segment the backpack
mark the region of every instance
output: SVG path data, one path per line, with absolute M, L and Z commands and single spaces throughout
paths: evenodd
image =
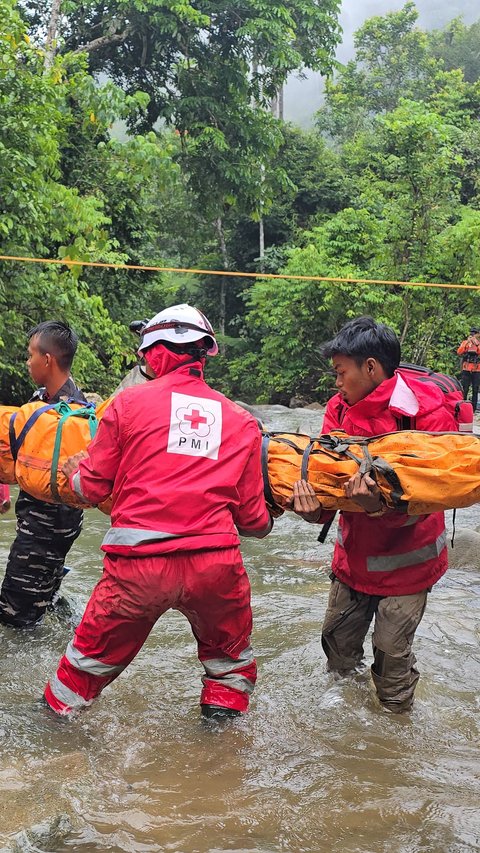
M 408 380 L 408 376 L 419 381 L 437 386 L 444 394 L 444 403 L 447 410 L 454 416 L 458 431 L 464 433 L 473 433 L 473 407 L 471 403 L 464 400 L 462 388 L 458 380 L 445 374 L 436 372 L 428 368 L 414 364 L 400 363 L 397 372 Z M 412 429 L 412 419 L 406 416 L 401 419 L 400 429 Z
M 35 401 L 23 405 L 11 413 L 8 425 L 10 456 L 4 454 L 0 460 L 8 475 L 12 473 L 13 462 L 15 479 L 21 489 L 36 499 L 52 503 L 66 503 L 72 507 L 85 504 L 71 492 L 67 479 L 61 470 L 63 462 L 69 457 L 88 446 L 97 429 L 97 421 L 94 405 L 88 404 L 82 405 L 73 401 L 51 404 Z M 6 425 L 2 407 L 0 407 L 1 423 L 4 429 Z M 0 436 L 5 444 L 7 436 Z

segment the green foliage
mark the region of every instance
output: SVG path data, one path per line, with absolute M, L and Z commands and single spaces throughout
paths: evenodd
M 348 319 L 366 312 L 394 327 L 401 339 L 404 358 L 451 372 L 457 369 L 456 347 L 471 323 L 480 323 L 479 295 L 474 291 L 360 284 L 359 279 L 480 283 L 480 86 L 478 70 L 478 24 L 468 27 L 455 20 L 444 31 L 427 34 L 418 28 L 414 3 L 365 22 L 355 37 L 356 57 L 327 82 L 326 103 L 314 131 L 304 132 L 272 117 L 269 104 L 290 72 L 308 67 L 329 73 L 338 36 L 338 0 L 247 0 L 243 3 L 178 0 L 111 0 L 107 3 L 64 1 L 57 55 L 47 70 L 42 42 L 51 7 L 47 0 L 30 0 L 18 8 L 13 0 L 0 0 L 0 231 L 3 253 L 65 259 L 64 266 L 2 264 L 0 268 L 0 394 L 3 402 L 23 400 L 31 390 L 24 363 L 27 328 L 53 316 L 71 322 L 82 339 L 73 372 L 84 387 L 107 395 L 131 361 L 135 344 L 126 328 L 131 319 L 146 317 L 175 302 L 197 303 L 218 329 L 223 354 L 209 364 L 209 380 L 234 398 L 286 403 L 293 397 L 324 400 L 334 389 L 320 346 Z M 278 280 L 117 270 L 68 265 L 69 260 L 280 273 L 294 277 Z M 349 283 L 305 281 L 302 276 L 351 279 Z M 259 224 L 267 245 L 260 260 Z M 119 121 L 130 131 L 118 139 Z
M 4 26 L 0 33 L 0 152 L 0 229 L 4 254 L 102 261 L 123 261 L 109 233 L 110 220 L 102 198 L 94 192 L 65 184 L 62 179 L 62 152 L 74 127 L 84 133 L 98 123 L 94 109 L 101 113 L 101 93 L 94 88 L 79 59 L 58 60 L 49 71 L 45 71 L 43 54 L 29 40 L 19 14 L 9 0 L 0 0 L 0 13 Z M 81 267 L 9 264 L 3 263 L 0 269 L 0 331 L 1 375 L 0 394 L 3 401 L 22 401 L 31 389 L 24 363 L 27 330 L 41 320 L 52 316 L 71 322 L 82 338 L 84 349 L 76 364 L 76 371 L 86 386 L 102 392 L 108 391 L 119 375 L 124 344 L 124 332 L 112 321 L 100 297 L 90 295 L 81 277 Z
M 372 117 L 387 113 L 397 107 L 401 98 L 422 99 L 428 97 L 435 72 L 441 68 L 435 59 L 429 54 L 427 36 L 415 26 L 418 16 L 414 3 L 409 0 L 400 11 L 387 13 L 384 17 L 374 17 L 367 20 L 355 35 L 356 58 L 340 69 L 337 81 L 327 83 L 325 107 L 320 110 L 318 116 L 318 126 L 334 139 L 345 141 L 369 125 Z
M 428 35 L 429 50 L 434 57 L 442 61 L 444 67 L 448 70 L 460 69 L 466 81 L 470 83 L 476 83 L 480 78 L 480 54 L 479 50 L 480 34 L 480 20 L 469 26 L 465 25 L 460 18 L 455 18 L 442 30 L 436 30 Z

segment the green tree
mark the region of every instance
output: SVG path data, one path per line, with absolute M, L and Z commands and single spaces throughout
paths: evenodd
M 133 95 L 138 91 L 148 92 L 150 99 L 146 116 L 135 121 L 142 130 L 150 129 L 158 118 L 174 119 L 185 95 L 182 85 L 187 70 L 195 75 L 199 68 L 208 68 L 210 63 L 221 63 L 225 73 L 234 68 L 241 73 L 257 103 L 266 104 L 274 97 L 290 71 L 306 67 L 326 72 L 330 67 L 334 49 L 339 39 L 338 16 L 339 0 L 288 0 L 276 4 L 247 0 L 240 6 L 231 0 L 215 4 L 201 0 L 195 4 L 187 0 L 111 0 L 107 8 L 96 0 L 70 0 L 63 4 L 57 44 L 61 52 L 82 51 L 88 54 L 90 71 L 106 73 L 126 91 Z M 50 15 L 50 6 L 43 0 L 29 0 L 24 11 L 37 38 L 41 43 Z
M 441 66 L 429 52 L 427 34 L 416 27 L 418 14 L 414 2 L 407 2 L 401 10 L 368 19 L 356 33 L 354 38 L 355 58 L 341 69 L 335 80 L 326 82 L 326 105 L 318 112 L 318 126 L 334 139 L 345 141 L 370 125 L 373 116 L 388 113 L 397 107 L 401 98 L 420 100 L 427 98 L 432 88 L 432 80 Z
M 52 67 L 45 71 L 44 56 L 30 42 L 18 12 L 11 0 L 0 0 L 2 27 L 0 34 L 0 227 L 3 254 L 39 257 L 122 262 L 127 258 L 118 248 L 118 242 L 111 233 L 111 214 L 103 194 L 93 183 L 65 182 L 61 166 L 75 136 L 81 149 L 84 170 L 90 158 L 98 163 L 109 154 L 103 170 L 106 175 L 118 167 L 119 152 L 115 143 L 105 140 L 109 122 L 130 107 L 123 93 L 110 85 L 103 93 L 86 72 L 81 57 L 57 58 Z M 51 266 L 3 262 L 0 268 L 0 358 L 1 378 L 0 393 L 3 401 L 21 401 L 28 393 L 30 384 L 23 364 L 27 329 L 44 318 L 58 317 L 72 323 L 80 335 L 81 343 L 75 367 L 77 377 L 85 387 L 107 394 L 116 383 L 130 342 L 123 326 L 112 320 L 100 295 L 90 290 L 79 266 Z M 150 143 L 147 139 L 138 160 L 144 161 Z
M 458 69 L 462 70 L 465 80 L 470 83 L 476 83 L 480 78 L 480 53 L 479 49 L 480 35 L 480 20 L 469 26 L 465 25 L 460 18 L 454 18 L 443 30 L 435 30 L 428 34 L 429 52 L 436 58 L 441 61 L 446 70 L 453 70 Z

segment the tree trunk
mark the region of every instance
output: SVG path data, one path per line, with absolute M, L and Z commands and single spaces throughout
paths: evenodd
M 264 261 L 265 248 L 264 225 L 264 220 L 263 216 L 260 216 L 259 225 L 259 249 L 260 267 L 260 271 L 263 272 L 264 270 L 264 265 L 263 261 Z
M 121 33 L 116 33 L 102 36 L 75 49 L 72 53 L 76 54 L 84 52 L 92 53 L 108 45 L 119 44 L 125 41 L 131 31 L 128 27 Z
M 284 87 L 282 84 L 278 93 L 278 117 L 282 122 L 284 119 Z
M 52 66 L 56 51 L 56 43 L 58 26 L 58 22 L 60 14 L 60 10 L 61 0 L 52 0 L 45 44 L 45 61 L 44 59 L 45 68 L 48 69 Z
M 260 166 L 260 191 L 259 214 L 259 247 L 260 271 L 263 273 L 264 269 L 265 239 L 264 223 L 263 208 L 264 210 L 263 199 L 263 186 L 265 179 L 265 167 L 263 163 Z
M 225 338 L 226 324 L 226 296 L 227 278 L 222 276 L 220 282 L 220 300 L 219 323 L 219 333 Z M 217 233 L 220 251 L 221 251 L 223 268 L 227 270 L 229 266 L 229 262 L 222 217 L 220 215 L 215 222 L 215 226 Z M 226 347 L 223 341 L 219 347 L 221 355 L 226 355 Z

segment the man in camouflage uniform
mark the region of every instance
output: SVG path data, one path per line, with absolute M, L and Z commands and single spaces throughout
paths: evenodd
M 23 628 L 32 627 L 41 621 L 59 588 L 65 571 L 64 560 L 73 543 L 81 532 L 83 516 L 82 510 L 63 505 L 55 505 L 38 500 L 21 490 L 16 503 L 17 531 L 7 562 L 6 571 L 0 594 L 0 623 Z M 62 322 L 46 321 L 30 330 L 27 365 L 33 381 L 40 386 L 31 399 L 52 403 L 68 400 L 85 403 L 85 398 L 70 376 L 70 369 L 78 344 L 78 338 L 71 328 Z

